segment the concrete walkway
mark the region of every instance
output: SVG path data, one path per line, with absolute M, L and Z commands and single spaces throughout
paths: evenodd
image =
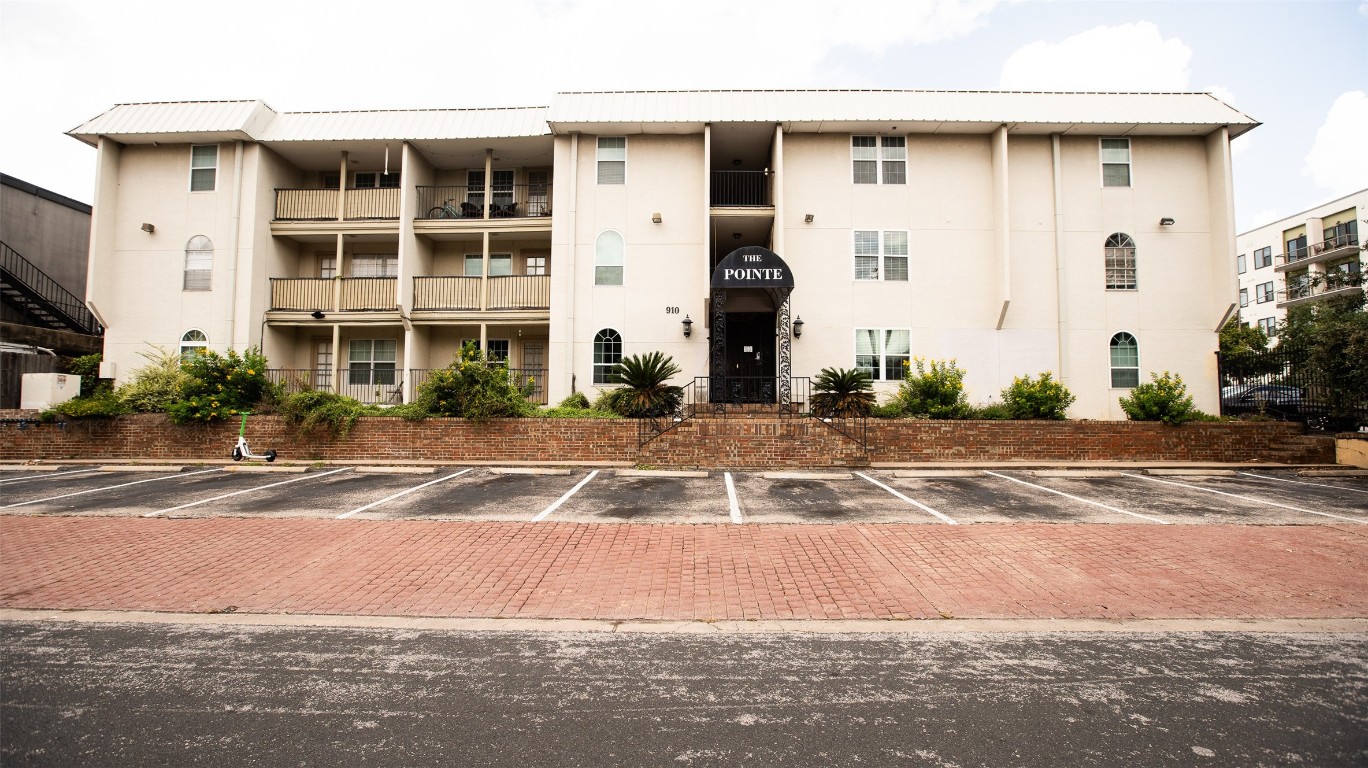
M 1284 526 L 984 524 L 958 527 L 921 525 L 646 525 L 211 518 L 156 519 L 0 516 L 0 608 L 380 616 L 677 621 L 749 621 L 911 619 L 1339 619 L 1368 617 L 1368 528 L 1353 525 Z

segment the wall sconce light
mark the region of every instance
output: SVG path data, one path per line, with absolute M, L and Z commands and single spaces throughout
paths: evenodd
M 150 223 L 142 223 L 140 229 L 149 234 L 155 233 L 155 226 Z
M 734 240 L 740 240 L 742 237 L 742 233 L 738 232 L 733 232 L 732 236 Z
M 815 215 L 810 213 L 805 215 L 804 219 L 805 223 L 813 223 Z
M 316 310 L 311 313 L 311 317 L 315 319 L 322 319 L 326 316 L 322 311 Z
M 652 215 L 652 222 L 656 224 L 662 223 L 662 215 L 658 212 L 654 212 Z
M 1175 220 L 1170 217 L 1162 217 L 1159 222 L 1160 226 L 1171 226 L 1175 224 Z
M 793 324 L 794 338 L 801 338 L 804 322 L 799 315 Z
M 693 322 L 687 313 L 686 316 L 681 322 L 683 329 L 683 334 L 685 338 L 689 338 L 691 335 L 691 330 Z

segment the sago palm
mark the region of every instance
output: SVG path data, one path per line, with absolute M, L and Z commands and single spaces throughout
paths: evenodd
M 624 415 L 632 417 L 655 417 L 674 412 L 682 401 L 683 391 L 681 387 L 668 384 L 668 380 L 682 371 L 669 356 L 657 351 L 642 355 L 632 355 L 621 359 L 612 377 L 612 382 L 626 385 L 611 398 L 617 410 Z
M 811 398 L 811 407 L 815 415 L 826 417 L 845 417 L 868 416 L 876 402 L 872 387 L 872 380 L 869 374 L 858 369 L 841 369 L 823 368 L 813 382 L 814 392 Z

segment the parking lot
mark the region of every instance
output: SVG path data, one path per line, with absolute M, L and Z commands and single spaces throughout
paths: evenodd
M 580 468 L 456 468 L 273 467 L 262 471 L 238 471 L 241 467 L 124 467 L 66 466 L 46 469 L 16 468 L 0 473 L 0 514 L 182 517 L 277 517 L 633 523 L 750 524 L 915 523 L 938 525 L 985 523 L 1294 524 L 1368 524 L 1368 477 L 1305 476 L 1292 470 L 1035 470 L 1013 469 L 840 471 L 836 472 L 669 472 Z

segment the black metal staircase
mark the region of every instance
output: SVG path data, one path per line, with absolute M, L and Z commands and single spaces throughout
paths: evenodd
M 15 307 L 41 327 L 98 336 L 103 335 L 103 329 L 83 302 L 6 244 L 0 241 L 0 295 L 6 303 Z

